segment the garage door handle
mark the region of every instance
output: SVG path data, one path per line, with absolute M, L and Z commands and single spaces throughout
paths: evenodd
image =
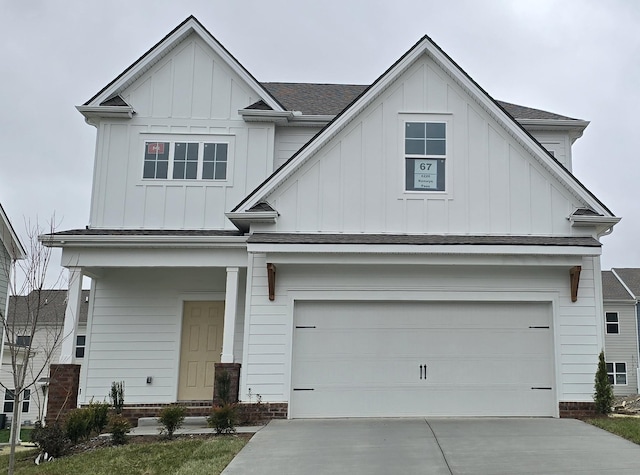
M 550 387 L 531 387 L 532 390 L 552 390 L 552 388 Z
M 426 365 L 421 365 L 419 366 L 420 370 L 420 380 L 424 379 L 425 381 L 427 378 L 427 365 L 425 364 Z M 424 374 L 424 378 L 423 376 Z

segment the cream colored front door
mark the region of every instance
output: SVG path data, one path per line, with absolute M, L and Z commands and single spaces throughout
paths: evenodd
M 210 301 L 192 301 L 184 303 L 182 325 L 181 350 L 178 389 L 178 400 L 208 400 L 213 399 L 214 363 L 220 362 L 223 342 L 224 302 Z

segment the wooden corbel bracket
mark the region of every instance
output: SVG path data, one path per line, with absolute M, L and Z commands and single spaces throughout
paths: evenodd
M 271 263 L 267 263 L 268 290 L 270 302 L 275 300 L 275 286 L 276 272 L 276 268 L 275 264 Z
M 571 299 L 572 302 L 576 302 L 578 297 L 578 289 L 580 277 L 581 270 L 581 266 L 575 266 L 570 269 L 570 277 Z

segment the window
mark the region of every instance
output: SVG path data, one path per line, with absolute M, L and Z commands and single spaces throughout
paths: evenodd
M 227 180 L 228 157 L 229 143 L 216 143 L 201 141 L 193 141 L 189 142 L 183 141 L 169 142 L 145 141 L 145 149 L 143 175 L 143 179 L 204 180 Z
M 28 347 L 30 345 L 31 341 L 31 337 L 29 336 L 17 336 L 16 339 L 16 346 Z
M 76 340 L 76 347 L 75 354 L 76 358 L 83 358 L 85 354 L 85 350 L 86 336 L 84 335 L 77 335 Z
M 609 382 L 610 384 L 615 385 L 627 385 L 626 363 L 614 362 L 606 363 Z
M 606 328 L 606 334 L 619 334 L 619 327 L 618 312 L 605 312 Z
M 169 158 L 169 142 L 146 142 L 145 146 L 144 165 L 143 178 L 147 178 L 166 179 L 167 177 Z
M 7 389 L 5 392 L 3 411 L 5 413 L 12 413 L 14 408 L 14 404 L 15 396 L 13 390 Z M 30 397 L 30 390 L 26 388 L 23 392 L 22 412 L 25 413 L 29 411 Z
M 405 191 L 445 191 L 446 128 L 446 122 L 405 122 Z

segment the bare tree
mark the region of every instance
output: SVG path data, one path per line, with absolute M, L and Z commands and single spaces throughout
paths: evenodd
M 11 259 L 0 271 L 5 272 L 9 282 L 9 304 L 6 311 L 0 308 L 0 315 L 4 336 L 3 360 L 10 358 L 11 383 L 13 387 L 6 383 L 0 385 L 13 396 L 13 409 L 10 440 L 10 453 L 8 473 L 13 475 L 15 468 L 15 448 L 18 441 L 21 422 L 20 418 L 25 395 L 38 392 L 33 390 L 40 379 L 48 376 L 49 368 L 63 341 L 64 304 L 61 315 L 52 314 L 46 306 L 61 295 L 60 287 L 64 284 L 62 271 L 49 285 L 47 278 L 53 248 L 44 246 L 37 240 L 43 231 L 38 224 L 27 223 L 26 228 L 27 247 L 25 259 Z M 49 227 L 49 235 L 54 233 L 53 221 Z

